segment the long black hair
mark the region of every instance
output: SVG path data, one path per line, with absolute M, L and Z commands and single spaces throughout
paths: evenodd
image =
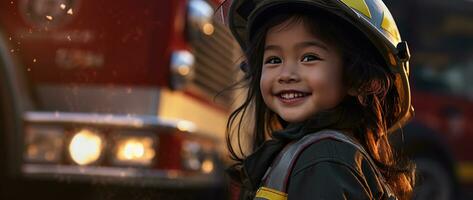
M 227 122 L 226 141 L 232 159 L 238 162 L 242 162 L 248 152 L 252 152 L 266 140 L 270 138 L 273 131 L 284 128 L 287 124 L 265 105 L 260 90 L 260 80 L 262 69 L 263 52 L 266 34 L 269 29 L 290 20 L 289 24 L 296 23 L 303 23 L 307 30 L 320 38 L 325 42 L 334 45 L 341 53 L 343 61 L 343 83 L 354 95 L 346 97 L 341 104 L 348 106 L 354 112 L 345 112 L 343 118 L 347 124 L 354 124 L 350 128 L 356 138 L 372 156 L 381 172 L 388 181 L 390 186 L 400 199 L 406 199 L 410 198 L 414 184 L 414 165 L 406 159 L 395 154 L 389 142 L 387 129 L 401 117 L 400 98 L 394 84 L 399 77 L 387 68 L 386 62 L 369 40 L 356 28 L 339 17 L 322 10 L 312 10 L 308 11 L 287 9 L 283 11 L 273 12 L 272 16 L 259 25 L 257 30 L 252 32 L 248 47 L 245 51 L 246 65 L 246 73 L 238 84 L 242 84 L 247 89 L 246 96 L 241 105 L 232 112 Z

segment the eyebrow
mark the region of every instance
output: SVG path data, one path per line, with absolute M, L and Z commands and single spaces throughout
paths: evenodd
M 295 46 L 296 50 L 298 48 L 302 48 L 310 46 L 315 46 L 321 48 L 325 50 L 328 50 L 327 46 L 320 42 L 316 41 L 306 41 L 298 43 Z M 267 45 L 264 50 L 264 51 L 271 50 L 280 50 L 281 48 L 280 46 L 274 45 Z

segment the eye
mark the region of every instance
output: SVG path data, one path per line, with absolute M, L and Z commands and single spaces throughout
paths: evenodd
M 276 57 L 270 57 L 263 63 L 266 64 L 280 64 L 282 62 L 280 58 Z
M 301 61 L 303 62 L 307 62 L 319 60 L 323 60 L 321 58 L 315 55 L 311 54 L 308 54 L 304 55 Z

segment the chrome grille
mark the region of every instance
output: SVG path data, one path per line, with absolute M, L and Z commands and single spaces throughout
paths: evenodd
M 214 33 L 210 35 L 201 34 L 194 39 L 191 43 L 196 60 L 193 84 L 205 93 L 205 95 L 213 99 L 218 94 L 231 85 L 234 81 L 238 71 L 236 63 L 237 58 L 236 54 L 237 50 L 237 44 L 230 32 L 225 26 L 219 23 L 214 23 Z M 216 102 L 226 107 L 230 104 L 232 97 L 230 92 L 227 91 L 222 93 L 216 98 Z

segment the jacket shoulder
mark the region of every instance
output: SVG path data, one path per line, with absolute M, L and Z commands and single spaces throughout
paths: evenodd
M 331 180 L 317 180 L 321 173 L 330 173 L 330 176 L 348 180 L 358 180 L 351 183 L 358 183 L 357 186 L 352 185 L 352 187 L 358 187 L 364 190 L 373 197 L 380 196 L 383 194 L 381 183 L 376 174 L 375 170 L 363 153 L 351 144 L 333 139 L 327 138 L 319 141 L 308 146 L 299 156 L 294 165 L 290 179 L 297 180 L 303 176 L 315 185 L 326 184 Z M 300 187 L 291 183 L 290 182 L 291 187 Z M 333 184 L 342 184 L 341 182 Z M 336 180 L 340 182 L 344 180 Z M 312 175 L 313 179 L 310 178 Z
M 306 149 L 302 151 L 297 160 L 293 169 L 293 172 L 303 169 L 307 165 L 313 165 L 319 162 L 333 162 L 345 165 L 352 167 L 356 170 L 359 170 L 363 163 L 362 162 L 367 159 L 356 147 L 351 144 L 333 139 L 327 138 L 311 144 Z

